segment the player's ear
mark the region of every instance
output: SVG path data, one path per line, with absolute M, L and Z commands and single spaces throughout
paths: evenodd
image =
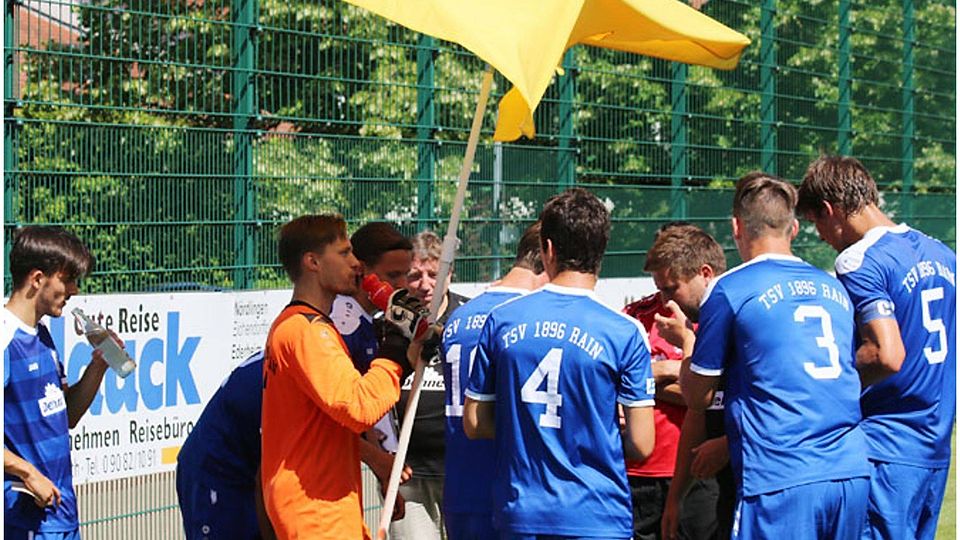
M 791 226 L 789 237 L 791 241 L 797 237 L 799 230 L 799 224 L 798 220 L 794 218 L 792 221 Z
M 27 275 L 26 279 L 24 280 L 24 284 L 35 291 L 41 288 L 47 276 L 39 269 L 33 268 Z
M 738 217 L 732 217 L 731 219 L 732 235 L 734 239 L 738 239 L 741 235 L 741 226 Z
M 303 271 L 310 272 L 317 272 L 322 268 L 322 264 L 320 260 L 320 254 L 313 251 L 306 251 L 301 257 L 301 267 Z
M 827 217 L 833 217 L 837 213 L 837 209 L 827 200 L 822 201 L 822 206 L 820 210 L 820 215 Z

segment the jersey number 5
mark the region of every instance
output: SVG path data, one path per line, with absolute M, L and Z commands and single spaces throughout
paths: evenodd
M 936 364 L 944 362 L 948 353 L 947 331 L 941 318 L 933 319 L 931 315 L 930 302 L 944 299 L 944 292 L 942 287 L 921 290 L 922 312 L 923 324 L 926 330 L 931 333 L 937 332 L 939 339 L 939 349 L 935 351 L 930 347 L 924 347 L 924 354 L 929 364 Z
M 561 418 L 558 413 L 559 408 L 562 404 L 562 397 L 558 391 L 562 352 L 562 348 L 553 348 L 544 356 L 528 379 L 524 383 L 521 389 L 521 398 L 524 403 L 541 404 L 546 404 L 546 412 L 539 417 L 539 426 L 557 429 L 561 428 Z M 546 380 L 546 391 L 539 390 L 545 378 Z
M 801 324 L 808 318 L 816 318 L 820 319 L 822 335 L 816 337 L 816 343 L 818 347 L 826 349 L 828 354 L 829 365 L 819 366 L 813 362 L 804 362 L 804 371 L 814 379 L 835 379 L 839 377 L 842 371 L 839 361 L 839 352 L 832 329 L 832 318 L 826 309 L 818 305 L 801 305 L 794 312 L 794 321 Z

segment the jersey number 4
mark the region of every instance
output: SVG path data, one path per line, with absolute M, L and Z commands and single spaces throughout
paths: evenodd
M 539 417 L 539 426 L 557 429 L 561 428 L 561 418 L 558 413 L 559 408 L 562 404 L 562 397 L 559 393 L 559 379 L 562 356 L 562 348 L 553 348 L 545 355 L 531 375 L 524 383 L 521 389 L 521 400 L 526 403 L 546 405 L 546 412 Z M 546 392 L 539 389 L 546 379 Z

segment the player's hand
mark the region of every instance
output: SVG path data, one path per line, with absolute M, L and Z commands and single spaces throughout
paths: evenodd
M 405 500 L 399 492 L 396 495 L 396 500 L 391 517 L 391 521 L 397 521 L 403 519 L 405 516 Z M 385 498 L 386 497 L 387 485 L 385 482 L 381 482 L 381 496 Z
M 428 318 L 429 311 L 420 300 L 413 296 L 405 289 L 397 289 L 391 296 L 384 314 L 384 319 L 401 330 L 408 340 L 412 340 L 416 337 L 423 338 L 424 336 L 418 336 L 418 331 Z
M 438 324 L 435 324 L 430 326 L 421 340 L 414 340 L 411 344 L 411 350 L 419 343 L 423 346 L 417 356 L 422 361 L 429 365 L 430 361 L 439 355 L 439 348 L 441 344 L 442 326 Z
M 729 449 L 726 435 L 708 440 L 696 447 L 692 449 L 691 473 L 695 478 L 702 479 L 712 477 L 725 467 L 729 461 Z
M 402 367 L 401 382 L 412 372 L 414 363 L 417 356 L 413 356 L 411 351 L 415 349 L 419 355 L 419 345 L 411 348 L 411 341 L 399 327 L 382 319 L 376 319 L 373 324 L 378 337 L 378 348 L 377 357 L 389 359 Z
M 680 514 L 681 508 L 681 503 L 677 497 L 673 497 L 668 494 L 662 513 L 661 522 L 661 535 L 663 540 L 677 540 L 679 537 L 678 533 L 679 529 Z
M 31 491 L 34 496 L 34 502 L 38 507 L 43 508 L 49 506 L 58 507 L 61 502 L 61 495 L 60 491 L 48 478 L 38 471 L 36 471 L 23 478 L 24 486 Z
M 666 307 L 673 313 L 669 318 L 658 313 L 654 315 L 655 322 L 658 332 L 667 342 L 676 347 L 684 348 L 686 340 L 693 338 L 692 324 L 675 301 L 671 300 L 666 303 Z

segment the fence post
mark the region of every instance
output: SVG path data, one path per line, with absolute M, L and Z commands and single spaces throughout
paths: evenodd
M 839 0 L 839 43 L 838 66 L 838 88 L 839 92 L 838 111 L 838 153 L 845 156 L 852 154 L 852 121 L 850 105 L 852 87 L 850 63 L 851 53 L 850 0 Z
M 255 247 L 253 224 L 255 217 L 255 193 L 253 179 L 253 136 L 250 131 L 251 122 L 255 114 L 255 82 L 253 73 L 255 60 L 257 27 L 257 0 L 233 0 L 231 8 L 232 27 L 233 74 L 232 78 L 234 148 L 234 197 L 235 219 L 234 232 L 235 236 L 234 289 L 245 289 L 253 286 L 253 271 Z
M 14 115 L 16 105 L 15 88 L 15 79 L 18 75 L 16 67 L 16 42 L 15 13 L 18 3 L 14 0 L 7 0 L 5 11 L 4 36 L 4 105 L 3 111 L 4 119 L 3 125 L 4 137 L 4 230 L 4 262 L 9 261 L 9 253 L 12 246 L 12 227 L 8 231 L 6 225 L 16 226 L 18 222 L 18 213 L 15 204 L 18 187 L 16 140 L 14 133 L 17 127 Z M 8 269 L 4 274 L 10 274 Z
M 559 89 L 560 93 L 558 108 L 559 125 L 558 146 L 558 191 L 564 190 L 575 185 L 575 150 L 573 146 L 574 129 L 573 104 L 575 97 L 575 74 L 576 66 L 573 51 L 569 49 L 565 54 L 562 61 L 563 73 L 559 78 Z
M 671 159 L 671 211 L 673 220 L 682 220 L 687 218 L 687 205 L 686 196 L 683 188 L 689 174 L 688 167 L 689 160 L 688 151 L 688 102 L 686 82 L 688 71 L 688 65 L 680 63 L 672 62 L 672 76 L 670 89 L 671 97 L 671 141 L 670 145 Z
M 761 11 L 761 64 L 760 68 L 761 90 L 761 169 L 771 174 L 778 174 L 777 165 L 777 143 L 776 74 L 778 70 L 776 41 L 777 37 L 775 20 L 777 7 L 776 0 L 763 0 Z
M 903 184 L 901 206 L 902 221 L 912 220 L 913 216 L 914 160 L 914 137 L 915 133 L 914 102 L 915 91 L 914 82 L 914 43 L 915 33 L 914 0 L 903 0 L 903 57 L 901 107 L 902 111 L 901 154 L 901 175 Z
M 434 77 L 435 41 L 432 36 L 420 34 L 417 51 L 417 131 L 418 163 L 417 172 L 418 230 L 431 228 L 434 217 L 434 188 L 436 156 L 435 156 L 436 147 L 433 139 L 435 126 Z

